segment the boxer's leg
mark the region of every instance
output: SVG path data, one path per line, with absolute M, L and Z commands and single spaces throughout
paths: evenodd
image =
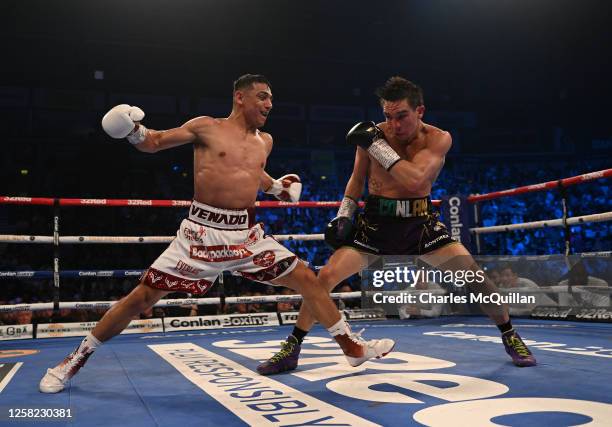
M 292 332 L 281 345 L 281 349 L 269 359 L 257 367 L 258 372 L 263 375 L 272 375 L 297 368 L 302 341 L 315 322 L 315 316 L 310 306 L 310 302 L 304 299 L 301 305 L 297 322 Z M 328 263 L 321 269 L 317 278 L 320 285 L 329 292 L 340 282 L 365 268 L 368 264 L 368 256 L 348 247 L 343 247 L 334 252 Z

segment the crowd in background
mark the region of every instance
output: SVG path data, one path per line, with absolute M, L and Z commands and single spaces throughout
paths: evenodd
M 558 179 L 606 168 L 605 160 L 593 159 L 575 162 L 567 160 L 548 161 L 543 168 L 543 161 L 520 162 L 497 160 L 466 161 L 450 159 L 431 192 L 434 199 L 453 194 L 477 194 Z M 85 207 L 81 208 L 61 208 L 60 233 L 64 235 L 174 235 L 186 209 Z M 60 267 L 65 270 L 144 269 L 164 250 L 165 244 L 144 245 L 66 245 L 61 248 Z M 562 216 L 561 193 L 557 190 L 497 199 L 480 203 L 481 224 L 485 226 L 558 218 Z M 189 199 L 192 188 L 190 173 L 173 168 L 166 171 L 154 170 L 145 182 L 136 173 L 109 177 L 109 187 L 113 194 L 81 194 L 82 197 L 146 198 L 146 185 L 154 184 L 157 191 L 156 198 Z M 481 253 L 489 255 L 526 255 L 563 253 L 565 246 L 563 228 L 546 228 L 531 230 L 481 235 Z M 298 172 L 304 185 L 302 200 L 340 200 L 353 162 L 336 162 L 336 173 L 325 175 L 314 173 L 308 159 L 284 158 L 269 163 L 268 170 L 272 176 Z M 299 234 L 322 233 L 326 225 L 336 212 L 335 208 L 258 209 L 257 220 L 264 222 L 269 234 Z M 127 294 L 135 284 L 135 279 L 84 278 L 61 280 L 60 301 L 89 301 L 116 300 Z M 52 208 L 37 206 L 0 206 L 0 230 L 4 234 L 51 235 Z M 50 245 L 0 244 L 0 271 L 52 270 L 52 250 Z M 607 179 L 570 187 L 566 190 L 570 216 L 612 211 L 612 197 Z M 54 291 L 50 281 L 5 278 L 0 280 L 0 305 L 52 301 Z M 575 253 L 610 250 L 612 225 L 608 222 L 571 226 L 572 249 Z M 239 313 L 263 311 L 294 311 L 299 305 L 292 303 L 272 304 L 236 304 L 223 307 L 207 306 L 166 309 L 143 315 L 157 315 Z M 228 275 L 222 289 L 217 285 L 207 296 L 237 296 L 291 293 L 288 289 L 276 288 Z M 314 268 L 325 264 L 332 252 L 322 241 L 286 241 L 286 245 Z M 60 318 L 78 321 L 97 320 L 102 313 L 73 310 L 69 313 L 35 312 L 33 320 L 42 323 Z M 24 323 L 29 315 L 24 313 L 6 314 L 1 315 L 0 323 Z M 357 276 L 338 285 L 348 291 L 361 287 Z M 25 188 L 20 195 L 33 195 Z

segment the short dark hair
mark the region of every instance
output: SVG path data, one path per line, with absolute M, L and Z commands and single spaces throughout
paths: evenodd
M 387 80 L 383 86 L 378 88 L 375 93 L 379 98 L 380 102 L 387 101 L 395 102 L 396 101 L 400 101 L 406 98 L 412 108 L 416 108 L 419 106 L 424 105 L 422 89 L 414 83 L 400 76 L 393 76 Z
M 246 74 L 241 76 L 236 80 L 234 81 L 233 86 L 233 91 L 235 92 L 238 90 L 244 89 L 249 87 L 255 83 L 263 83 L 267 85 L 267 86 L 271 88 L 269 80 L 264 76 L 260 74 Z

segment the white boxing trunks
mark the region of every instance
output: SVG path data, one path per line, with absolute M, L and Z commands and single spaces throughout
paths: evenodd
M 288 274 L 294 269 L 299 261 L 295 255 L 272 237 L 265 234 L 261 223 L 250 225 L 254 215 L 248 210 L 234 210 L 217 208 L 193 201 L 188 218 L 183 220 L 175 238 L 169 246 L 154 262 L 145 274 L 144 283 L 149 286 L 158 289 L 196 294 L 204 294 L 211 288 L 218 275 L 223 271 L 228 271 L 252 280 L 270 284 L 270 281 Z

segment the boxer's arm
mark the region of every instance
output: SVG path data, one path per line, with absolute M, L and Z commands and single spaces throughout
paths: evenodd
M 287 202 L 295 202 L 299 201 L 301 195 L 302 185 L 299 176 L 295 174 L 284 175 L 278 179 L 273 178 L 262 169 L 262 172 L 260 176 L 259 187 L 264 193 L 273 195 L 279 200 Z M 262 131 L 260 134 L 266 146 L 266 158 L 271 153 L 273 142 L 271 135 Z
M 259 189 L 263 191 L 267 190 L 273 185 L 274 179 L 262 168 L 262 173 L 260 178 L 260 182 Z M 261 136 L 264 141 L 266 149 L 266 159 L 270 154 L 273 147 L 273 139 L 270 134 L 265 132 L 261 132 Z
M 206 127 L 212 125 L 213 119 L 209 117 L 198 117 L 187 122 L 180 127 L 161 131 L 157 130 L 147 129 L 146 138 L 140 143 L 134 145 L 137 149 L 143 152 L 152 153 L 171 148 L 187 144 L 192 143 L 196 140 L 198 132 L 204 132 Z
M 450 149 L 452 142 L 450 134 L 446 132 L 439 138 L 430 142 L 426 148 L 418 152 L 412 160 L 399 160 L 388 172 L 398 181 L 412 190 L 416 190 L 422 187 L 428 187 L 435 180 L 444 164 L 446 155 Z
M 370 160 L 366 151 L 360 147 L 357 146 L 353 171 L 346 186 L 345 192 L 345 196 L 349 197 L 357 202 L 363 194 Z
M 272 185 L 274 181 L 274 177 L 273 179 L 265 170 L 263 170 L 261 175 L 259 189 L 263 191 L 265 191 L 269 189 Z

